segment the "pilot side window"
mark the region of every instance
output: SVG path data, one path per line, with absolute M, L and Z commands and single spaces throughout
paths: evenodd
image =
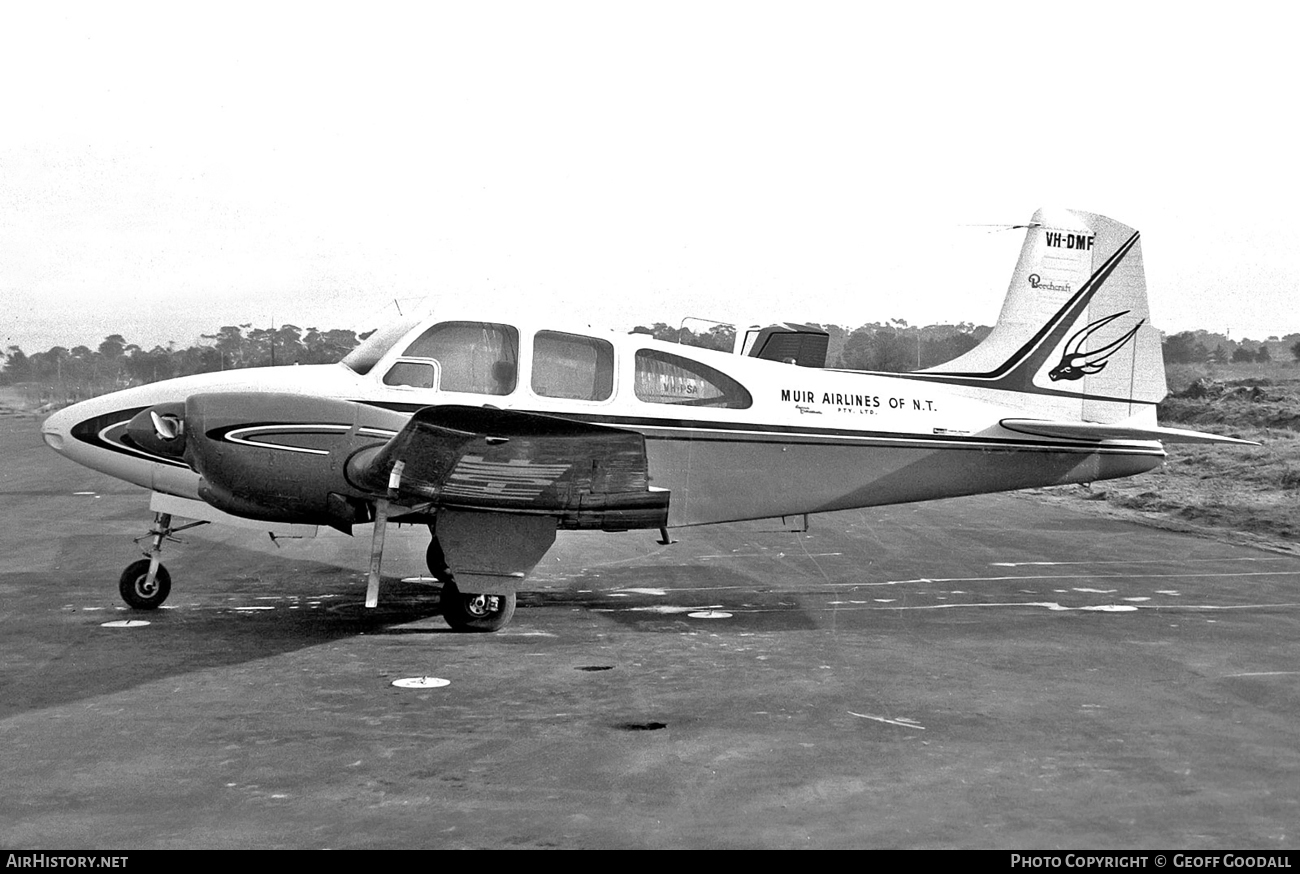
M 548 331 L 535 334 L 531 383 L 534 393 L 543 397 L 596 401 L 608 400 L 613 390 L 613 345 L 606 341 L 579 335 Z
M 435 388 L 435 366 L 430 362 L 420 362 L 398 361 L 388 371 L 384 377 L 384 383 L 391 386 L 405 386 L 428 389 Z
M 635 394 L 641 400 L 651 403 L 741 409 L 749 408 L 753 401 L 748 391 L 732 378 L 711 367 L 689 359 L 655 350 L 643 349 L 636 352 L 635 367 Z
M 410 380 L 418 375 L 413 369 L 415 365 L 406 359 L 434 359 L 440 364 L 440 390 L 492 395 L 507 395 L 516 387 L 518 367 L 518 334 L 513 327 L 498 324 L 474 322 L 446 322 L 432 326 L 404 351 L 402 358 L 384 377 L 387 384 L 420 384 Z

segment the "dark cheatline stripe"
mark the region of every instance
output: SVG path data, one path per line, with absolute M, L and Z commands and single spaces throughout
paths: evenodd
M 747 422 L 731 422 L 610 415 L 584 415 L 534 411 L 518 411 L 573 421 L 641 431 L 659 431 L 647 439 L 671 442 L 699 440 L 745 443 L 785 443 L 795 441 L 811 444 L 844 445 L 846 440 L 889 445 L 946 445 L 950 448 L 969 451 L 991 447 L 1011 451 L 1040 451 L 1099 452 L 1107 454 L 1160 454 L 1160 450 L 1130 447 L 1101 447 L 1094 441 L 1050 440 L 860 430 L 837 428 L 815 428 Z M 81 421 L 70 430 L 75 438 L 95 447 L 125 455 L 175 467 L 188 468 L 183 462 L 150 453 L 136 447 L 103 440 L 99 434 L 111 425 L 124 425 L 144 407 L 120 410 Z M 207 436 L 223 440 L 225 431 L 273 424 L 288 431 L 298 426 L 335 423 L 285 423 L 252 422 L 219 429 Z M 401 412 L 412 412 L 430 405 L 371 401 L 352 401 L 360 404 Z M 679 434 L 671 432 L 684 430 L 695 433 Z
M 76 439 L 91 446 L 135 458 L 142 458 L 152 462 L 188 469 L 188 465 L 176 459 L 160 456 L 130 444 L 107 441 L 99 435 L 107 429 L 114 426 L 125 426 L 135 415 L 148 408 L 144 407 L 135 407 L 96 416 L 77 423 L 70 430 L 71 435 Z
M 1140 234 L 1136 231 L 1089 279 L 1034 336 L 997 368 L 986 373 L 959 372 L 904 373 L 879 375 L 930 382 L 987 388 L 1008 391 L 1121 403 L 1155 404 L 1128 398 L 1086 394 L 1038 387 L 1032 383 L 1033 375 L 1039 370 L 1091 300 L 1138 241 Z
M 1082 450 L 1147 454 L 1159 454 L 1159 450 L 1100 447 L 1093 441 L 1056 441 L 1013 438 L 926 434 L 829 428 L 817 428 L 744 422 L 724 422 L 705 420 L 671 419 L 614 415 L 584 415 L 537 411 L 515 411 L 619 428 L 642 430 L 661 430 L 682 429 L 700 432 L 696 434 L 654 438 L 676 440 L 707 439 L 740 442 L 758 442 L 777 443 L 788 442 L 777 437 L 803 438 L 809 442 L 822 442 L 837 445 L 845 438 L 864 440 L 941 444 L 965 444 L 960 448 L 967 449 L 994 446 L 1001 448 L 1027 450 Z M 356 402 L 393 410 L 411 412 L 429 405 L 401 404 L 373 401 Z

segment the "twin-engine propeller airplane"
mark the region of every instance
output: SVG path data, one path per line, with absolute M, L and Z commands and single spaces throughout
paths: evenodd
M 374 334 L 336 365 L 267 368 L 204 374 L 136 387 L 74 405 L 47 418 L 42 430 L 47 444 L 74 461 L 152 490 L 152 548 L 121 575 L 120 593 L 133 608 L 156 609 L 170 593 L 170 577 L 159 561 L 163 542 L 173 531 L 209 520 L 265 527 L 374 525 L 367 606 L 375 606 L 386 522 L 426 523 L 431 534 L 426 564 L 442 585 L 442 614 L 457 631 L 496 631 L 512 618 L 517 590 L 562 529 L 622 530 L 667 528 L 811 513 L 1127 476 L 1156 468 L 1165 457 L 1160 441 L 1246 442 L 1158 426 L 1155 406 L 1166 394 L 1160 335 L 1149 322 L 1139 233 L 1092 213 L 1041 210 L 1033 217 L 996 327 L 980 345 L 943 367 L 897 374 L 824 369 L 827 334 L 791 324 L 740 332 L 732 355 L 545 320 L 534 324 L 476 314 L 401 320 Z

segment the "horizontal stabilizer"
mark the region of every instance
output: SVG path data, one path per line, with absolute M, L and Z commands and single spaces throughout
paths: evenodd
M 1243 445 L 1261 445 L 1256 442 L 1195 431 L 1161 427 L 1146 427 L 1085 422 L 1069 422 L 1032 419 L 1008 418 L 1000 421 L 1000 425 L 1009 430 L 1032 435 L 1093 441 L 1114 440 L 1145 440 L 1172 443 L 1213 443 Z
M 385 445 L 355 455 L 348 463 L 349 479 L 374 494 L 385 494 L 396 463 L 402 462 L 396 488 L 398 501 L 410 505 L 428 503 L 440 507 L 556 516 L 564 528 L 656 528 L 665 525 L 669 492 L 650 488 L 644 437 L 638 433 L 550 416 L 479 407 L 444 405 L 417 410 L 404 428 Z

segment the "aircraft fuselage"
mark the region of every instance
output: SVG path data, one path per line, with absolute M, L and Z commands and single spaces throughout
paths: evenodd
M 802 514 L 1132 475 L 1160 465 L 1165 453 L 1155 441 L 1091 441 L 1036 437 L 1003 429 L 1002 419 L 1023 414 L 1025 407 L 997 404 L 997 392 L 902 376 L 816 369 L 661 342 L 644 335 L 498 322 L 428 319 L 395 333 L 387 348 L 371 349 L 340 365 L 248 369 L 186 377 L 129 389 L 76 404 L 49 417 L 43 429 L 48 444 L 73 460 L 155 492 L 209 503 L 234 516 L 333 525 L 322 503 L 330 493 L 361 506 L 367 495 L 346 477 L 347 458 L 390 439 L 416 409 L 449 404 L 526 412 L 642 434 L 651 487 L 670 491 L 666 524 L 682 526 Z M 127 434 L 134 418 L 199 396 L 248 395 L 246 409 L 227 403 L 205 427 L 214 461 L 236 485 L 205 482 L 193 463 Z M 520 487 L 488 476 L 463 486 L 483 492 Z M 256 497 L 241 504 L 241 491 Z

